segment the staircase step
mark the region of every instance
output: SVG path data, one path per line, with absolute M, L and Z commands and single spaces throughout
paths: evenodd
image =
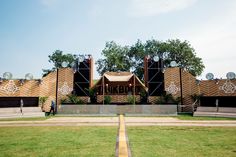
M 217 108 L 215 107 L 198 107 L 196 112 L 194 112 L 194 116 L 201 116 L 216 117 L 231 117 L 236 118 L 236 108 L 234 108 L 220 107 L 219 106 L 218 111 L 217 113 Z
M 22 112 L 23 110 L 23 114 L 21 113 L 20 108 L 0 108 L 0 118 L 10 118 L 27 117 L 45 117 L 45 113 L 41 111 L 41 108 L 39 107 L 23 107 Z

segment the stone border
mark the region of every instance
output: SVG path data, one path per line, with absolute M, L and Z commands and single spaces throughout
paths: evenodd
M 103 115 L 101 116 L 108 115 L 113 115 L 111 116 L 122 114 L 126 115 L 143 116 L 177 116 L 177 105 L 170 104 L 166 105 L 64 105 L 62 104 L 60 108 L 58 110 L 58 115 L 77 115 L 75 116 L 82 115 Z

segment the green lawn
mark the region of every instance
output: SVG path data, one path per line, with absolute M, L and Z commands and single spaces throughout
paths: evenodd
M 15 118 L 4 118 L 0 119 L 0 121 L 41 121 L 46 120 L 52 117 L 50 116 L 46 116 L 48 117 L 29 117 Z
M 115 156 L 116 137 L 117 133 L 117 127 L 0 127 L 0 157 L 71 157 L 75 156 L 84 157 L 110 157 Z
M 178 119 L 183 120 L 236 120 L 236 118 L 231 118 L 217 117 L 195 117 L 190 114 L 179 114 L 177 117 Z
M 128 127 L 128 134 L 131 150 L 133 157 L 195 157 L 236 157 L 236 127 L 229 128 L 209 127 Z

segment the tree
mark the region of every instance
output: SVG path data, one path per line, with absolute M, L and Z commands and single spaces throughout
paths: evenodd
M 147 40 L 144 44 L 139 40 L 132 46 L 131 47 L 129 52 L 128 55 L 130 59 L 131 63 L 133 69 L 135 69 L 134 72 L 139 78 L 143 78 L 144 68 L 143 70 L 144 65 L 143 62 L 144 56 L 149 55 L 152 57 L 156 55 L 157 55 L 161 56 L 164 52 L 168 52 L 168 58 L 164 61 L 165 67 L 169 67 L 170 62 L 174 60 L 175 61 L 176 61 L 179 67 L 184 68 L 192 74 L 192 75 L 197 76 L 201 74 L 205 66 L 204 65 L 201 58 L 197 57 L 195 51 L 187 41 L 183 41 L 183 42 L 178 39 L 174 40 L 168 40 L 164 42 L 158 41 L 153 39 L 151 40 Z
M 129 59 L 127 55 L 129 48 L 126 46 L 123 47 L 117 44 L 113 41 L 109 42 L 107 42 L 104 49 L 102 50 L 102 54 L 105 58 L 104 59 L 100 59 L 96 62 L 97 66 L 97 70 L 100 75 L 107 71 L 129 71 L 129 70 L 131 66 Z
M 197 76 L 201 74 L 204 68 L 204 66 L 201 58 L 197 57 L 194 48 L 186 41 L 180 41 L 179 39 L 163 41 L 158 41 L 153 39 L 151 40 L 147 40 L 144 44 L 139 40 L 133 45 L 129 47 L 127 46 L 121 47 L 123 46 L 117 45 L 114 41 L 110 42 L 107 42 L 102 54 L 106 58 L 102 59 L 99 59 L 96 64 L 98 65 L 97 70 L 102 75 L 106 71 L 117 71 L 117 70 L 134 72 L 139 78 L 143 79 L 144 71 L 144 57 L 148 55 L 152 57 L 157 55 L 161 56 L 164 52 L 168 52 L 168 58 L 164 61 L 165 67 L 168 67 L 171 61 L 176 61 L 179 67 L 184 68 L 188 71 L 195 76 Z
M 57 68 L 61 68 L 62 66 L 62 62 L 67 62 L 69 63 L 67 67 L 71 67 L 72 61 L 73 63 L 76 59 L 76 55 L 72 54 L 63 54 L 63 51 L 59 50 L 57 50 L 53 52 L 53 54 L 48 56 L 49 58 L 48 62 L 49 60 L 49 62 L 54 64 L 53 68 L 51 69 L 43 69 L 43 76 L 45 76 L 51 72 L 56 70 Z
M 192 74 L 192 75 L 197 76 L 201 74 L 205 67 L 203 63 L 201 58 L 196 56 L 195 50 L 191 46 L 187 41 L 181 42 L 181 41 L 177 39 L 178 40 L 169 40 L 166 42 L 167 48 L 166 46 L 166 51 L 170 52 L 169 61 L 170 63 L 170 59 L 176 61 L 180 67 L 184 68 Z

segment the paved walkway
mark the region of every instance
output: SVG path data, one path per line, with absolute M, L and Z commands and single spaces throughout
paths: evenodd
M 3 126 L 117 126 L 119 125 L 119 121 L 118 117 L 54 117 L 49 119 L 40 121 L 0 121 L 0 127 Z M 210 126 L 231 127 L 236 127 L 236 120 L 180 120 L 176 118 L 168 117 L 125 117 L 126 125 L 127 126 Z
M 118 152 L 117 157 L 129 157 L 129 153 L 127 152 L 129 152 L 128 147 L 128 140 L 125 127 L 125 122 L 124 117 L 125 116 L 121 115 L 119 117 L 119 123 L 118 138 Z

